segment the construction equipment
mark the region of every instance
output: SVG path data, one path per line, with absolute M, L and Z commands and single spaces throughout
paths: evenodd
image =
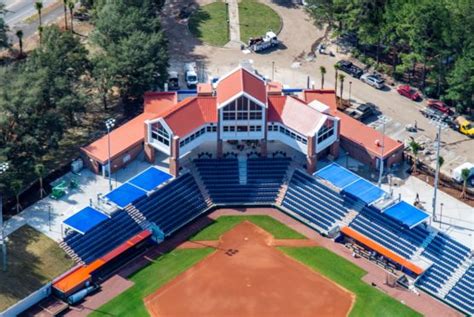
M 278 46 L 280 43 L 275 33 L 271 31 L 269 31 L 262 37 L 252 38 L 252 37 L 249 39 L 248 44 L 248 48 L 253 51 L 256 52 L 262 51 L 272 47 Z
M 197 70 L 196 63 L 192 62 L 190 63 L 186 63 L 184 66 L 184 75 L 186 83 L 189 89 L 190 88 L 194 88 L 197 86 L 198 82 Z

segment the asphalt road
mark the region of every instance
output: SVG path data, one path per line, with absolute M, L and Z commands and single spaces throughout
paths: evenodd
M 15 34 L 17 30 L 21 29 L 24 34 L 24 38 L 27 38 L 31 36 L 37 31 L 38 24 L 39 22 L 37 18 L 32 21 L 27 21 L 28 18 L 36 14 L 37 12 L 34 5 L 34 1 L 30 0 L 0 0 L 5 3 L 7 12 L 5 16 L 5 20 L 10 29 L 10 39 L 12 43 L 16 43 L 17 41 Z M 43 24 L 47 24 L 55 20 L 63 14 L 63 9 L 57 0 L 43 0 Z

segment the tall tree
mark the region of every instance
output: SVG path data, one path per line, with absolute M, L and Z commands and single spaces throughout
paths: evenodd
M 335 74 L 335 81 L 334 88 L 336 96 L 337 98 L 337 91 L 338 77 L 338 73 L 339 67 L 336 63 L 334 66 Z
M 43 2 L 41 1 L 36 1 L 34 5 L 35 5 L 35 9 L 37 10 L 39 21 L 39 27 L 43 26 L 42 25 L 42 16 Z
M 16 207 L 16 212 L 19 213 L 22 208 L 20 202 L 20 195 L 22 190 L 23 184 L 22 180 L 20 179 L 14 179 L 11 183 L 12 190 L 14 193 L 16 200 L 16 204 L 15 209 Z
M 102 54 L 95 61 L 102 61 L 94 66 L 105 68 L 96 72 L 96 74 L 104 75 L 113 80 L 113 86 L 116 86 L 125 105 L 140 104 L 144 92 L 151 89 L 155 89 L 166 81 L 168 62 L 167 41 L 160 25 L 159 14 L 153 1 L 126 0 L 119 2 L 106 2 L 97 13 L 97 20 L 95 33 L 93 37 L 94 42 L 102 48 Z
M 324 66 L 320 66 L 321 80 L 321 89 L 324 89 L 324 81 L 326 72 L 326 68 Z
M 74 14 L 75 1 L 71 0 L 68 1 L 68 6 L 70 14 L 71 31 L 72 32 L 74 32 L 73 18 Z
M 65 30 L 69 29 L 68 28 L 68 21 L 67 17 L 68 13 L 68 2 L 70 1 L 66 0 L 63 0 L 63 4 L 64 18 L 64 22 Z
M 9 47 L 8 37 L 7 33 L 9 29 L 4 19 L 4 16 L 6 12 L 4 3 L 0 1 L 0 50 L 4 49 Z
M 462 189 L 461 198 L 465 198 L 466 196 L 467 183 L 469 178 L 470 172 L 470 170 L 466 168 L 461 170 L 461 177 L 463 181 L 463 185 Z
M 340 86 L 340 103 L 342 107 L 343 97 L 343 91 L 345 76 L 344 74 L 339 74 L 339 78 Z
M 17 39 L 18 37 L 19 45 L 19 58 L 22 58 L 23 56 L 23 37 L 24 35 L 22 30 L 17 30 L 16 33 Z
M 414 174 L 417 174 L 418 156 L 419 152 L 421 149 L 421 145 L 418 143 L 413 139 L 412 139 L 409 144 L 409 147 L 413 154 L 414 161 L 413 164 L 412 170 Z
M 40 196 L 41 200 L 43 198 L 43 194 L 45 194 L 45 191 L 43 185 L 43 178 L 45 175 L 45 166 L 42 164 L 36 164 L 35 167 L 35 173 L 38 178 L 40 187 Z

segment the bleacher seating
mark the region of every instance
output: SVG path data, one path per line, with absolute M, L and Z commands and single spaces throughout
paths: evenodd
M 417 280 L 417 286 L 433 293 L 438 293 L 439 291 L 452 274 L 466 258 L 469 255 L 470 251 L 467 247 L 452 239 L 444 233 L 438 233 L 437 235 L 425 249 L 421 255 L 433 261 L 433 265 Z
M 402 226 L 395 221 L 385 216 L 379 211 L 375 210 L 371 207 L 364 207 L 351 223 L 349 226 L 387 248 L 399 254 L 408 259 L 410 259 L 416 251 L 422 244 L 429 234 L 429 232 L 421 226 L 417 226 L 411 230 Z
M 141 231 L 142 230 L 138 224 L 124 211 L 116 211 L 108 220 L 104 221 L 85 234 L 83 235 L 77 232 L 73 232 L 65 237 L 64 242 L 71 249 L 87 264 L 102 256 Z
M 274 203 L 277 196 L 290 162 L 290 158 L 267 159 L 269 158 L 249 158 L 247 161 L 247 184 L 240 184 L 239 180 L 238 159 L 221 159 L 217 160 L 203 159 L 199 159 L 194 161 L 202 180 L 206 187 L 214 203 L 219 204 L 233 204 L 246 203 L 269 204 Z
M 306 220 L 315 224 L 326 231 L 333 227 L 337 221 L 342 219 L 348 214 L 348 209 L 342 196 L 329 188 L 311 176 L 301 171 L 296 170 L 291 179 L 285 196 L 281 205 L 294 212 Z
M 465 311 L 470 315 L 474 315 L 474 265 L 471 265 L 467 271 L 450 291 L 444 299 Z
M 193 219 L 205 210 L 206 204 L 196 182 L 191 174 L 189 173 L 179 177 L 151 195 L 133 204 L 148 220 L 157 224 L 167 236 L 184 225 Z

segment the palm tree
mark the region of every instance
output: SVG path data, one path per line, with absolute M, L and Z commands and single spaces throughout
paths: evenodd
M 418 143 L 412 138 L 412 139 L 409 144 L 409 146 L 412 152 L 414 157 L 414 161 L 412 170 L 415 175 L 417 172 L 417 164 L 418 154 L 421 149 L 421 145 Z
M 19 53 L 19 57 L 20 59 L 23 55 L 23 38 L 24 34 L 22 30 L 17 30 L 16 33 L 16 35 L 18 39 L 19 43 L 19 47 L 20 51 Z
M 40 188 L 40 198 L 43 198 L 43 193 L 44 195 L 45 191 L 43 187 L 43 179 L 45 171 L 45 168 L 43 164 L 36 164 L 34 168 L 36 175 L 38 176 Z
M 321 89 L 324 89 L 324 77 L 326 73 L 326 68 L 324 66 L 320 66 L 321 80 Z
M 75 5 L 75 1 L 73 0 L 69 0 L 68 3 L 68 5 L 70 13 L 71 32 L 74 32 L 73 27 L 73 13 Z
M 461 170 L 461 176 L 463 180 L 463 186 L 461 196 L 461 198 L 465 198 L 466 196 L 466 194 L 467 182 L 470 175 L 470 169 L 466 168 L 465 168 Z
M 68 0 L 63 0 L 64 19 L 65 22 L 64 23 L 66 31 L 68 28 L 67 11 L 68 7 Z
M 343 87 L 345 76 L 344 74 L 339 74 L 340 88 L 340 102 L 342 106 L 343 96 Z
M 16 212 L 18 213 L 21 209 L 20 200 L 19 195 L 20 197 L 21 190 L 23 185 L 21 180 L 20 179 L 16 179 L 11 182 L 11 187 L 15 195 L 16 199 Z
M 36 1 L 35 3 L 35 7 L 38 12 L 39 20 L 39 27 L 43 26 L 42 25 L 42 13 L 43 5 L 42 1 Z

